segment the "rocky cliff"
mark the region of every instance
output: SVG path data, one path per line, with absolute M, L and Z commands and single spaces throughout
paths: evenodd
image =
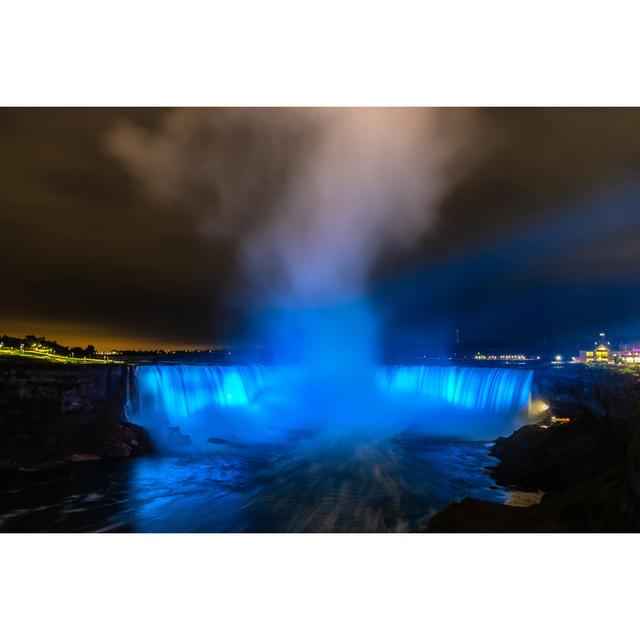
M 126 422 L 123 411 L 129 382 L 129 368 L 124 365 L 93 365 L 13 364 L 0 367 L 0 468 L 39 468 L 68 461 L 80 461 L 108 457 L 123 457 L 151 450 L 151 443 L 144 429 Z
M 486 530 L 509 532 L 528 530 L 533 531 L 640 531 L 640 379 L 637 374 L 606 369 L 592 369 L 579 366 L 536 372 L 535 393 L 549 404 L 551 415 L 571 418 L 565 423 L 546 420 L 537 424 L 524 426 L 508 437 L 497 440 L 491 452 L 499 461 L 491 473 L 499 484 L 523 490 L 543 490 L 545 494 L 540 505 L 524 508 L 510 507 L 474 501 L 451 505 L 432 519 L 427 531 Z

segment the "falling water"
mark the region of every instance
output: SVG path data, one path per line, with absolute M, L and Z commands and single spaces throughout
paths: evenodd
M 452 405 L 483 411 L 508 412 L 518 412 L 529 403 L 533 371 L 522 371 L 500 368 L 481 368 L 450 366 L 398 366 L 384 368 L 380 371 L 382 379 L 389 391 L 409 391 L 442 400 Z
M 154 365 L 138 367 L 136 389 L 127 411 L 129 418 L 152 429 L 179 426 L 186 433 L 204 431 L 204 435 L 218 435 L 240 439 L 262 438 L 268 432 L 271 439 L 289 432 L 293 428 L 320 427 L 324 426 L 309 417 L 314 408 L 304 407 L 304 417 L 300 407 L 310 402 L 306 397 L 295 403 L 301 371 L 295 367 L 259 365 L 227 366 L 205 365 Z M 478 416 L 514 416 L 529 404 L 533 372 L 500 368 L 482 368 L 451 366 L 381 366 L 376 369 L 376 389 L 384 402 L 384 407 L 379 398 L 370 398 L 356 415 L 350 414 L 339 424 L 340 435 L 348 431 L 349 421 L 362 432 L 370 426 L 372 434 L 381 422 L 392 423 L 393 428 L 384 434 L 398 433 L 409 426 L 421 426 L 426 433 L 470 436 L 472 420 Z M 467 426 L 462 434 L 459 426 L 461 419 Z M 314 398 L 312 402 L 321 403 L 322 399 Z
M 137 374 L 137 395 L 134 402 L 138 405 L 141 414 L 162 413 L 171 421 L 182 420 L 208 406 L 229 407 L 247 405 L 253 400 L 259 392 L 273 381 L 276 369 L 263 365 L 231 366 L 190 365 L 158 365 L 139 367 Z

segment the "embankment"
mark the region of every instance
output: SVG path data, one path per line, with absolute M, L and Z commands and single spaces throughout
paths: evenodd
M 0 468 L 44 468 L 69 461 L 82 461 L 108 457 L 125 457 L 147 452 L 152 449 L 150 440 L 143 428 L 125 421 L 123 412 L 129 381 L 129 368 L 125 365 L 80 365 L 32 364 L 0 365 Z
M 467 500 L 451 505 L 431 519 L 427 532 L 480 531 L 512 532 L 525 531 L 573 531 L 577 532 L 640 531 L 640 380 L 636 374 L 614 370 L 575 366 L 536 372 L 535 391 L 550 407 L 548 416 L 540 423 L 522 427 L 508 437 L 497 440 L 491 452 L 499 461 L 491 473 L 498 483 L 516 489 L 545 491 L 540 505 L 523 508 Z M 569 418 L 568 422 L 553 421 L 550 417 Z

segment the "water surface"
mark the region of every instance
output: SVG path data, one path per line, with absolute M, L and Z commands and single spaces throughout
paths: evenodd
M 7 473 L 0 476 L 0 532 L 369 532 L 422 531 L 433 514 L 451 502 L 467 496 L 504 503 L 507 491 L 495 487 L 485 468 L 496 463 L 488 454 L 488 443 L 404 436 L 388 441 L 362 443 L 347 441 L 321 448 L 302 442 L 273 445 L 211 445 L 211 451 L 160 454 L 135 459 L 78 463 L 47 471 Z

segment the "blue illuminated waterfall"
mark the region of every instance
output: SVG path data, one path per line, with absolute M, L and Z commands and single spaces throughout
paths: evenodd
M 450 366 L 398 366 L 383 368 L 379 373 L 382 382 L 390 392 L 407 391 L 434 398 L 456 406 L 483 411 L 506 412 L 520 411 L 527 405 L 530 399 L 533 372 L 500 368 L 481 368 Z
M 224 366 L 210 365 L 151 365 L 138 367 L 135 388 L 127 407 L 127 416 L 133 421 L 151 428 L 178 426 L 190 433 L 198 429 L 203 432 L 241 438 L 253 435 L 266 429 L 273 435 L 295 426 L 303 427 L 312 424 L 317 427 L 324 414 L 309 409 L 309 396 L 298 397 L 301 371 L 292 366 L 283 367 L 263 365 Z M 347 421 L 358 422 L 353 426 L 365 430 L 370 426 L 372 431 L 385 421 L 394 427 L 386 432 L 398 432 L 409 425 L 438 424 L 438 433 L 459 434 L 460 426 L 443 429 L 442 424 L 466 424 L 468 436 L 471 417 L 480 415 L 513 416 L 527 408 L 530 398 L 533 372 L 524 370 L 451 366 L 381 366 L 376 369 L 373 394 L 361 398 L 362 410 L 348 415 Z M 320 392 L 312 401 L 322 405 L 325 401 Z M 345 399 L 351 390 L 344 389 Z
M 264 365 L 232 366 L 183 365 L 140 366 L 137 371 L 137 391 L 134 401 L 138 406 L 139 411 L 164 413 L 172 421 L 187 417 L 207 406 L 231 407 L 249 404 L 261 390 L 272 382 L 275 369 Z

